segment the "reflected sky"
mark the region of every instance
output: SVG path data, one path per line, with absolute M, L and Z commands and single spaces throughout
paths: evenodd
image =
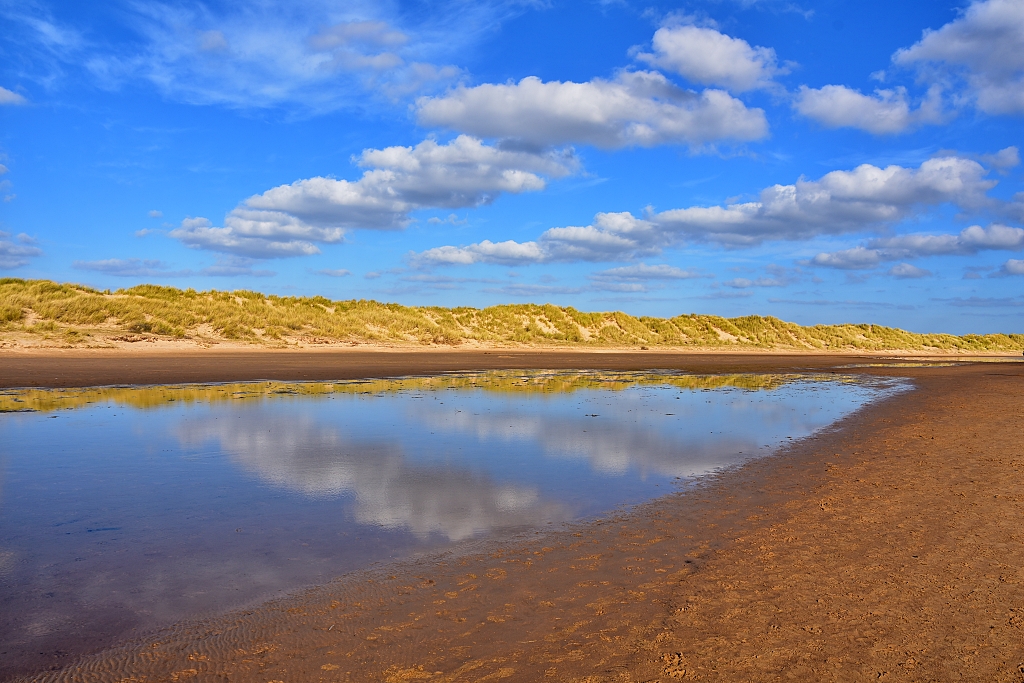
M 685 376 L 672 374 L 500 372 L 327 385 L 266 383 L 2 393 L 0 409 L 25 411 L 0 413 L 0 653 L 45 649 L 86 627 L 98 642 L 186 617 L 214 613 L 263 599 L 369 565 L 486 536 L 577 520 L 656 497 L 700 476 L 771 452 L 781 443 L 819 429 L 899 385 L 790 375 Z

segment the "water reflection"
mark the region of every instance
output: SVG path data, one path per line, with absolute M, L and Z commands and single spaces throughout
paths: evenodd
M 176 432 L 184 448 L 195 448 L 212 441 L 234 462 L 268 484 L 313 497 L 326 497 L 354 494 L 353 513 L 356 522 L 388 529 L 406 529 L 422 539 L 436 532 L 453 542 L 496 529 L 540 524 L 546 521 L 563 521 L 570 516 L 565 507 L 553 501 L 542 501 L 536 487 L 503 483 L 461 467 L 420 465 L 409 462 L 399 441 L 353 440 L 305 415 L 297 418 L 275 416 L 269 409 L 249 410 L 233 420 L 209 418 L 181 423 Z
M 739 454 L 754 454 L 759 448 L 756 440 L 746 435 L 721 434 L 711 440 L 699 435 L 686 435 L 690 438 L 676 438 L 660 433 L 650 424 L 627 423 L 609 416 L 602 419 L 587 419 L 590 415 L 575 418 L 540 414 L 527 417 L 513 411 L 498 414 L 476 415 L 464 412 L 452 420 L 422 410 L 417 416 L 433 428 L 473 436 L 478 442 L 485 443 L 494 440 L 524 442 L 539 448 L 546 457 L 585 460 L 594 472 L 607 475 L 625 475 L 632 470 L 642 475 L 656 474 L 666 478 L 688 478 L 708 473 L 735 463 Z
M 660 495 L 684 480 L 770 452 L 779 442 L 818 430 L 889 389 L 842 379 L 788 375 L 690 376 L 670 373 L 498 372 L 383 381 L 291 384 L 275 382 L 142 388 L 114 387 L 57 391 L 0 391 L 0 484 L 0 673 L 43 652 L 89 650 L 131 631 L 245 604 L 371 564 L 491 534 L 583 518 Z
M 596 389 L 617 391 L 638 386 L 674 386 L 681 389 L 714 389 L 730 387 L 751 390 L 771 390 L 795 381 L 837 381 L 836 377 L 814 377 L 796 374 L 749 374 L 691 375 L 672 372 L 534 371 L 487 371 L 443 374 L 436 376 L 330 382 L 284 382 L 276 381 L 206 384 L 89 387 L 60 389 L 0 389 L 0 412 L 48 412 L 86 407 L 109 402 L 141 409 L 165 407 L 171 404 L 214 403 L 261 400 L 288 397 L 322 397 L 334 394 L 367 394 L 474 389 L 488 393 L 505 394 L 568 393 Z

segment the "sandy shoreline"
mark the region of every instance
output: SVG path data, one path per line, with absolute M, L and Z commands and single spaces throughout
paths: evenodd
M 389 573 L 354 577 L 264 607 L 166 630 L 156 639 L 117 648 L 44 680 L 180 680 L 283 681 L 306 680 L 774 680 L 788 677 L 800 680 L 1024 680 L 1024 551 L 1021 423 L 1024 416 L 1024 365 L 977 364 L 954 367 L 836 367 L 880 362 L 876 357 L 628 353 L 493 352 L 427 353 L 315 355 L 316 367 L 298 351 L 253 362 L 253 355 L 172 356 L 159 362 L 83 354 L 43 358 L 2 356 L 0 387 L 269 379 L 322 379 L 506 367 L 625 369 L 672 368 L 696 372 L 843 371 L 911 377 L 919 389 L 876 404 L 775 457 L 750 463 L 684 496 L 669 496 L 613 519 L 493 546 L 485 553 L 402 564 Z
M 729 351 L 582 349 L 483 349 L 381 348 L 266 350 L 255 348 L 120 351 L 79 349 L 30 351 L 0 351 L 0 388 L 31 387 L 55 388 L 136 384 L 157 384 L 261 380 L 308 381 L 390 377 L 465 370 L 510 369 L 569 369 L 624 370 L 670 369 L 697 373 L 826 370 L 853 364 L 895 363 L 918 358 L 953 362 L 970 358 L 959 354 L 934 355 L 881 353 L 803 353 L 767 351 L 757 353 Z M 990 358 L 1017 358 L 1006 354 L 991 354 Z

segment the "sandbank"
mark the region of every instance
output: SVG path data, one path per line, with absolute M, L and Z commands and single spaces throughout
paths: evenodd
M 67 349 L 0 350 L 0 388 L 25 387 L 55 388 L 113 385 L 248 381 L 253 380 L 316 381 L 420 375 L 465 370 L 511 369 L 565 369 L 630 370 L 667 369 L 691 372 L 762 372 L 841 369 L 860 364 L 890 364 L 916 360 L 965 361 L 973 358 L 994 360 L 1018 358 L 1005 353 L 982 354 L 858 353 L 791 352 L 776 350 L 647 350 L 604 348 L 510 348 L 364 347 L 273 350 L 240 345 L 208 349 L 195 348 Z

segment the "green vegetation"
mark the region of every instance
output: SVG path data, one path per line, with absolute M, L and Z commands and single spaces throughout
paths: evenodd
M 666 373 L 578 371 L 489 371 L 421 377 L 331 382 L 255 382 L 128 387 L 124 386 L 57 389 L 26 389 L 0 390 L 0 412 L 47 412 L 85 407 L 93 404 L 108 403 L 146 409 L 178 403 L 219 403 L 233 401 L 253 401 L 294 396 L 324 396 L 334 394 L 368 394 L 475 389 L 492 393 L 568 393 L 584 389 L 622 390 L 636 386 L 671 386 L 687 390 L 709 390 L 729 387 L 746 390 L 773 390 L 795 380 L 814 381 L 816 376 L 781 374 L 690 375 Z M 836 381 L 832 375 L 821 378 Z
M 965 335 L 921 334 L 870 324 L 801 326 L 772 317 L 748 316 L 736 318 L 691 314 L 670 318 L 634 317 L 621 312 L 582 312 L 570 307 L 527 304 L 472 308 L 413 307 L 362 300 L 333 301 L 323 297 L 283 297 L 242 290 L 232 292 L 183 290 L 149 284 L 105 293 L 81 285 L 8 278 L 0 279 L 0 339 L 27 334 L 64 345 L 79 346 L 109 339 L 131 341 L 157 338 L 205 341 L 228 340 L 262 345 L 372 343 L 456 346 L 465 343 L 502 346 L 661 347 L 950 352 L 1024 351 L 1024 334 Z

